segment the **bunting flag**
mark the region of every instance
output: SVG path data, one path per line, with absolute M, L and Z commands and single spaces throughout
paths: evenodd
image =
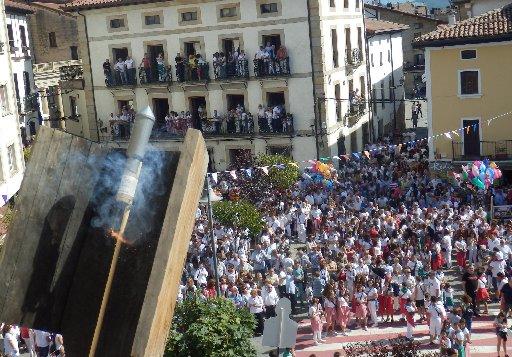
M 269 174 L 268 170 L 268 166 L 263 166 L 265 167 L 260 167 L 261 170 L 267 175 Z
M 366 151 L 365 149 L 364 154 L 368 157 L 366 158 L 370 159 L 370 155 L 369 151 Z
M 289 162 L 288 164 L 291 166 L 293 166 L 297 168 L 299 168 L 298 164 L 294 162 Z
M 252 177 L 252 169 L 249 168 L 245 170 L 246 173 L 248 177 Z
M 211 173 L 211 177 L 215 183 L 215 185 L 218 181 L 218 173 L 214 172 L 216 173 Z
M 233 178 L 234 179 L 236 180 L 237 178 L 236 172 L 235 170 L 232 170 L 231 169 L 230 174 Z
M 460 136 L 458 132 L 454 130 L 453 129 L 452 133 L 459 137 Z
M 314 160 L 307 160 L 307 162 L 314 165 L 315 163 L 316 165 L 316 161 Z
M 452 139 L 451 135 L 447 132 L 448 133 L 444 133 L 444 134 L 448 139 L 452 140 Z
M 469 134 L 470 132 L 470 126 L 467 126 L 466 129 L 466 134 Z
M 352 153 L 354 157 L 356 157 L 358 160 L 360 158 L 359 154 L 355 152 L 353 153 Z
M 333 159 L 340 160 L 341 160 L 339 156 L 333 156 Z

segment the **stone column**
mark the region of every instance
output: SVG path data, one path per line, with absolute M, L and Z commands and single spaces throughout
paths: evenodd
M 66 123 L 64 119 L 65 115 L 63 103 L 62 98 L 62 91 L 60 87 L 57 87 L 56 96 L 55 98 L 56 100 L 57 109 L 60 115 L 58 119 L 59 119 L 58 126 L 61 129 L 65 131 L 66 127 Z
M 49 118 L 49 109 L 47 96 L 48 94 L 46 88 L 39 88 L 38 91 L 40 99 L 41 108 L 41 115 L 43 119 L 44 120 L 50 119 Z M 43 125 L 48 125 L 48 121 L 43 121 Z

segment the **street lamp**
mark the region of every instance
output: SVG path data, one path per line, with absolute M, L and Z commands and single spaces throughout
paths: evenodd
M 205 179 L 205 187 L 202 198 L 198 201 L 202 203 L 207 203 L 207 207 L 208 225 L 209 229 L 210 239 L 212 243 L 214 272 L 216 293 L 219 298 L 220 296 L 220 291 L 218 271 L 217 254 L 217 248 L 216 239 L 214 235 L 213 226 L 213 221 L 212 206 L 211 202 L 214 202 L 222 200 L 222 197 L 216 195 L 210 185 L 208 174 L 206 174 Z

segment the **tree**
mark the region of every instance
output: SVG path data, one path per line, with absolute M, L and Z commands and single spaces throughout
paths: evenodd
M 241 199 L 243 200 L 231 201 L 223 201 L 215 202 L 212 206 L 214 218 L 224 225 L 239 228 L 247 228 L 252 236 L 255 236 L 260 233 L 263 227 L 263 223 L 261 214 L 253 204 L 247 200 Z
M 256 160 L 257 166 L 262 167 L 267 166 L 269 167 L 268 178 L 269 183 L 279 189 L 287 189 L 294 185 L 299 178 L 299 167 L 291 158 L 283 155 L 259 155 Z
M 256 356 L 256 351 L 252 345 L 251 340 L 256 322 L 253 316 L 248 309 L 237 309 L 230 300 L 223 298 L 217 298 L 204 300 L 197 297 L 195 299 L 187 300 L 177 305 L 168 341 L 166 346 L 165 357 L 190 357 L 194 356 L 211 357 L 223 357 Z

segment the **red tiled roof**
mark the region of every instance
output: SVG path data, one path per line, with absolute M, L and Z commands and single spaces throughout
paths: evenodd
M 372 35 L 382 33 L 394 32 L 401 31 L 405 30 L 409 28 L 409 26 L 388 21 L 379 20 L 368 18 L 370 19 L 365 19 L 365 27 L 367 34 Z
M 170 0 L 71 0 L 62 7 L 64 11 L 71 11 L 85 9 L 92 9 L 112 7 L 120 6 L 133 5 L 147 3 L 154 3 L 166 1 Z
M 9 12 L 9 10 L 18 12 L 27 13 L 32 13 L 36 10 L 25 2 L 9 0 L 5 0 L 5 4 L 6 12 Z
M 439 26 L 437 30 L 430 32 L 419 37 L 413 42 L 413 46 L 417 47 L 440 46 L 448 44 L 467 43 L 474 43 L 501 40 L 512 40 L 512 3 L 501 9 L 493 10 L 473 18 L 458 22 L 452 25 L 445 25 Z

